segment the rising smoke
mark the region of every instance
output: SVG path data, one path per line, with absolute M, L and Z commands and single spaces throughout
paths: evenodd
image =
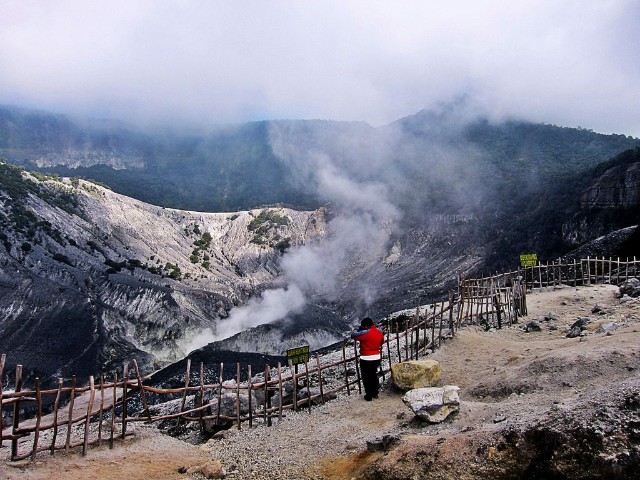
M 291 249 L 282 258 L 285 287 L 266 291 L 259 297 L 251 299 L 246 305 L 233 309 L 228 318 L 220 323 L 216 331 L 216 340 L 226 338 L 251 327 L 284 319 L 293 314 L 300 313 L 308 302 L 335 300 L 340 291 L 340 282 L 346 271 L 365 259 L 381 259 L 388 249 L 389 237 L 400 216 L 399 210 L 389 199 L 389 186 L 371 178 L 371 173 L 382 165 L 380 149 L 371 149 L 367 154 L 361 143 L 343 138 L 330 141 L 324 135 L 317 139 L 318 145 L 310 145 L 307 132 L 291 131 L 289 123 L 273 123 L 270 133 L 271 145 L 275 154 L 296 174 L 296 178 L 303 183 L 300 187 L 315 193 L 323 201 L 329 203 L 336 214 L 328 226 L 329 234 L 322 242 L 310 244 Z M 376 297 L 371 288 L 362 288 L 356 301 L 367 305 Z M 341 153 L 337 154 L 326 147 L 337 144 Z

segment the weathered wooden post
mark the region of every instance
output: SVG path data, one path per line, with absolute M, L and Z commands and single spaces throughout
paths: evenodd
M 347 393 L 350 397 L 350 390 L 349 379 L 347 363 L 346 352 L 346 348 L 345 343 L 342 344 L 343 360 L 344 372 L 345 378 L 345 382 Z
M 496 292 L 493 297 L 494 308 L 496 309 L 497 321 L 498 325 L 498 329 L 502 329 L 502 325 L 501 306 L 499 296 L 497 292 Z
M 5 365 L 6 358 L 6 354 L 2 354 L 0 358 L 0 407 L 2 404 L 3 393 L 2 388 L 2 382 L 3 372 Z M 3 446 L 3 424 L 2 420 L 1 409 L 0 411 L 0 448 L 4 447 Z
M 55 454 L 55 447 L 58 430 L 58 413 L 59 405 L 62 393 L 63 382 L 63 378 L 58 378 L 58 388 L 56 398 L 54 402 L 53 413 L 53 432 L 50 450 L 50 454 L 53 455 Z
M 354 342 L 354 354 L 355 362 L 354 360 L 355 365 L 357 381 L 359 394 L 362 394 L 361 375 L 359 363 L 359 357 L 356 342 Z
M 115 420 L 116 415 L 117 397 L 117 392 L 118 376 L 117 371 L 114 371 L 113 389 L 112 396 L 111 423 L 110 421 L 110 433 L 109 448 L 113 450 L 114 442 Z
M 204 392 L 205 394 L 204 385 L 204 362 L 200 362 L 200 398 L 198 407 L 200 408 L 199 413 L 199 422 L 200 434 L 204 433 L 205 427 L 205 423 L 203 417 L 204 417 L 204 413 L 202 409 L 204 405 Z
M 241 364 L 237 363 L 237 367 L 236 394 L 236 413 L 238 428 L 238 430 L 241 430 L 241 411 L 240 390 L 241 376 L 240 365 Z
M 279 361 L 277 366 L 278 372 L 278 389 L 279 395 L 278 416 L 278 423 L 282 422 L 283 414 L 283 384 L 281 364 Z M 265 410 L 266 408 L 266 396 L 265 398 Z
M 16 397 L 16 401 L 14 405 L 13 427 L 12 431 L 12 435 L 11 460 L 15 460 L 18 454 L 18 442 L 17 431 L 19 427 L 19 422 L 20 404 L 19 397 Z M 22 386 L 22 365 L 16 365 L 16 373 L 15 386 L 14 393 L 20 393 Z
M 432 352 L 435 351 L 435 320 L 436 316 L 435 313 L 436 309 L 436 305 L 434 303 L 432 306 L 432 335 L 431 342 Z
M 454 295 L 453 290 L 449 290 L 449 328 L 451 332 L 452 337 L 456 336 L 455 335 L 455 328 L 454 324 L 453 313 Z
M 311 413 L 311 399 L 310 386 L 310 382 L 309 369 L 308 360 L 305 359 L 304 365 L 305 363 L 306 384 L 307 396 L 308 412 Z
M 294 368 L 291 361 L 289 361 L 289 368 L 290 368 L 292 372 L 293 384 L 293 408 L 294 412 L 297 411 L 297 403 L 298 387 L 297 370 L 297 366 Z
M 252 375 L 251 366 L 249 363 L 248 368 L 248 384 L 247 388 L 248 398 L 249 420 L 249 429 L 251 429 L 253 425 L 252 402 Z
M 128 411 L 128 387 L 129 367 L 128 362 L 123 365 L 123 375 L 122 398 L 122 424 L 121 437 L 123 440 L 126 436 L 126 431 Z M 177 418 L 178 426 L 180 421 L 180 417 Z
M 72 378 L 70 394 L 70 398 L 68 410 L 67 431 L 65 446 L 65 453 L 68 453 L 70 449 L 71 437 L 72 428 L 73 422 L 73 410 L 75 398 L 76 378 L 73 374 Z
M 219 376 L 219 381 L 218 398 L 216 418 L 216 425 L 220 425 L 221 404 L 222 400 L 223 380 L 223 376 L 224 368 L 223 363 L 220 363 Z M 265 395 L 266 393 L 266 381 L 265 383 Z M 265 414 L 265 421 L 266 419 L 266 412 Z M 265 398 L 266 400 L 266 395 Z
M 83 443 L 82 455 L 85 456 L 88 445 L 88 442 L 90 430 L 90 421 L 92 413 L 95 397 L 95 388 L 94 377 L 90 375 L 90 396 L 89 403 L 87 409 L 85 420 L 84 438 Z
M 35 388 L 37 403 L 37 413 L 35 429 L 34 434 L 34 440 L 32 452 L 31 456 L 31 460 L 34 461 L 36 457 L 40 432 L 40 428 L 42 417 L 42 398 L 40 384 L 40 379 L 36 377 L 35 382 Z
M 180 413 L 184 411 L 188 389 L 190 381 L 191 358 L 187 358 L 186 370 L 185 377 L 185 387 L 184 385 L 180 409 Z M 176 422 L 176 429 L 180 427 L 182 417 L 178 415 Z M 127 381 L 125 377 L 125 386 Z M 126 401 L 123 407 L 124 408 L 126 404 Z M 124 434 L 124 428 L 123 430 L 123 436 Z
M 316 353 L 316 361 L 318 372 L 319 382 L 319 386 L 321 402 L 323 405 L 325 402 L 323 386 L 322 371 L 321 365 L 320 358 L 318 353 Z
M 136 376 L 138 384 L 138 388 L 140 393 L 140 395 L 144 410 L 148 418 L 147 423 L 151 423 L 152 421 L 151 416 L 146 397 L 143 385 L 142 378 L 140 374 L 139 368 L 136 360 L 134 358 L 133 362 Z
M 104 386 L 104 375 L 100 374 L 100 387 L 101 397 L 99 413 L 98 437 L 98 446 L 101 446 L 102 440 L 102 426 L 104 414 L 104 393 L 105 395 Z
M 271 408 L 271 399 L 269 395 L 269 391 L 268 385 L 270 381 L 271 377 L 270 372 L 270 366 L 267 364 L 265 364 L 265 400 L 266 404 L 265 413 L 267 422 L 267 426 L 272 426 L 272 419 L 270 410 Z M 282 391 L 280 397 L 282 400 Z

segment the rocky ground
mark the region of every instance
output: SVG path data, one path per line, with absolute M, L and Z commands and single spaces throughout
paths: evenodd
M 537 320 L 541 331 L 524 331 L 524 323 L 490 333 L 473 327 L 461 331 L 432 356 L 443 364 L 440 383 L 460 386 L 461 410 L 440 425 L 427 425 L 417 420 L 401 400 L 402 395 L 386 382 L 379 399 L 366 403 L 359 395 L 345 396 L 309 412 L 288 413 L 285 419 L 271 427 L 259 426 L 247 431 L 230 430 L 201 445 L 193 445 L 161 434 L 152 426 L 137 426 L 135 435 L 117 443 L 112 451 L 106 446 L 91 449 L 84 458 L 77 453 L 38 456 L 36 463 L 12 465 L 8 462 L 0 465 L 0 477 L 9 480 L 63 478 L 68 479 L 200 479 L 201 473 L 180 473 L 180 467 L 190 467 L 219 459 L 229 479 L 301 479 L 526 478 L 533 479 L 640 478 L 640 302 L 633 300 L 622 303 L 615 297 L 617 287 L 606 285 L 586 287 L 564 287 L 535 292 L 528 297 L 529 315 L 525 322 Z M 579 337 L 566 338 L 571 326 L 581 317 L 584 329 Z M 6 443 L 0 454 L 6 458 L 9 450 Z

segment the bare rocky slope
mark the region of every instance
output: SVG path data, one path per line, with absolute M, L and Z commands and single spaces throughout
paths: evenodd
M 33 175 L 6 164 L 0 164 L 0 220 L 3 224 L 0 248 L 0 352 L 6 353 L 9 373 L 17 363 L 24 364 L 27 379 L 40 376 L 42 380 L 75 374 L 81 379 L 122 367 L 122 362 L 136 358 L 146 373 L 185 356 L 189 351 L 212 341 L 231 311 L 267 289 L 284 286 L 282 260 L 300 247 L 319 245 L 334 234 L 326 209 L 303 211 L 281 208 L 269 208 L 231 213 L 202 213 L 156 207 L 115 193 L 106 188 L 83 180 Z M 255 327 L 218 343 L 216 350 L 280 355 L 288 347 L 306 343 L 316 349 L 341 340 L 359 314 L 381 316 L 442 292 L 455 281 L 457 273 L 471 270 L 480 260 L 481 251 L 469 248 L 465 239 L 474 222 L 467 218 L 434 216 L 420 227 L 383 234 L 382 243 L 344 253 L 328 249 L 326 259 L 340 258 L 334 296 L 310 298 L 307 305 L 269 325 Z
M 88 375 L 111 368 L 126 359 L 137 357 L 147 369 L 157 363 L 183 358 L 200 334 L 215 334 L 217 321 L 226 317 L 231 308 L 244 302 L 252 295 L 277 283 L 280 272 L 278 242 L 293 246 L 315 241 L 325 235 L 324 211 L 305 212 L 283 209 L 244 211 L 231 214 L 208 214 L 155 207 L 114 193 L 103 187 L 79 180 L 74 186 L 68 179 L 38 180 L 5 164 L 0 207 L 3 230 L 0 250 L 0 351 L 7 353 L 9 365 L 22 362 L 35 375 Z M 264 221 L 260 241 L 253 241 L 258 232 L 248 225 L 264 212 L 279 221 Z

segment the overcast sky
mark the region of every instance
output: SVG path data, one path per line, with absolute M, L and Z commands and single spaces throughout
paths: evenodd
M 519 116 L 534 121 L 640 136 L 640 2 L 636 0 L 547 0 L 347 1 L 170 1 L 166 0 L 52 1 L 4 0 L 0 4 L 0 103 L 30 106 L 65 113 L 148 122 L 175 120 L 182 124 L 211 124 L 276 118 L 362 120 L 376 126 L 465 95 L 491 116 Z

